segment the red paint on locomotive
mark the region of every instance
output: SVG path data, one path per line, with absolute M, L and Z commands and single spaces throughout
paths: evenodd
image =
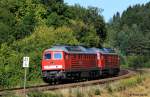
M 42 67 L 43 77 L 47 79 L 55 79 L 60 78 L 58 79 L 67 78 L 78 78 L 87 77 L 85 78 L 92 77 L 96 77 L 101 76 L 101 75 L 106 73 L 107 74 L 111 73 L 114 74 L 118 74 L 119 70 L 120 70 L 119 63 L 119 56 L 115 53 L 108 53 L 104 51 L 100 51 L 100 50 L 96 48 L 92 49 L 87 49 L 80 46 L 55 46 L 52 48 L 48 49 L 43 52 Z
M 63 51 L 54 51 L 46 50 L 43 54 L 42 67 L 42 71 L 47 70 L 64 70 L 65 68 L 65 64 L 64 55 L 65 55 Z M 60 55 L 61 58 L 57 58 L 56 56 L 57 54 L 61 54 Z

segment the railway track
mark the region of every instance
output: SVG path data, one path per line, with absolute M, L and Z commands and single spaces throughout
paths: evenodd
M 55 90 L 58 89 L 71 88 L 79 86 L 82 87 L 93 85 L 100 84 L 102 84 L 118 80 L 128 78 L 136 74 L 135 73 L 135 72 L 131 70 L 128 70 L 124 69 L 126 70 L 121 70 L 121 71 L 119 75 L 120 76 L 115 77 L 102 79 L 96 80 L 87 81 L 75 83 L 64 84 L 56 85 L 48 85 L 50 84 L 35 86 L 27 87 L 26 90 L 26 92 L 33 91 L 37 90 L 38 91 Z M 24 89 L 22 87 L 20 88 L 15 88 L 0 90 L 0 96 L 1 96 L 6 92 L 15 92 L 24 93 Z

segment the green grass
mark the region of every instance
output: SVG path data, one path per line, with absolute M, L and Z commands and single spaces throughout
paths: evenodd
M 130 78 L 120 80 L 110 83 L 109 83 L 102 85 L 96 85 L 84 87 L 79 87 L 67 89 L 62 90 L 50 91 L 45 92 L 37 91 L 32 91 L 29 93 L 28 94 L 29 97 L 94 97 L 95 95 L 100 96 L 105 92 L 103 91 L 107 91 L 108 94 L 112 95 L 116 92 L 120 92 L 125 90 L 131 87 L 131 88 L 136 86 L 142 83 L 143 83 L 144 80 L 148 77 L 150 77 L 150 74 L 148 73 L 143 73 L 141 74 L 137 74 L 137 75 Z M 5 96 L 3 97 L 18 97 L 16 96 L 12 93 L 5 93 Z
M 145 76 L 145 74 L 141 75 L 139 75 L 141 74 L 137 75 L 133 77 L 128 79 L 124 79 L 112 84 L 108 84 L 107 83 L 106 88 L 109 93 L 111 93 L 115 91 L 121 91 L 125 90 L 130 87 L 133 87 L 143 82 L 147 76 L 150 76 L 146 74 Z
M 65 97 L 60 93 L 55 92 L 47 93 L 41 92 L 39 91 L 34 91 L 36 92 L 32 92 L 28 93 L 28 97 Z
M 76 97 L 84 97 L 84 95 L 83 91 L 79 88 L 78 87 L 75 91 Z

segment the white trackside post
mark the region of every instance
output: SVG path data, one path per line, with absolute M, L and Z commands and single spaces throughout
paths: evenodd
M 27 69 L 29 66 L 29 57 L 23 57 L 23 67 L 25 68 L 24 79 L 24 93 L 25 97 L 27 97 L 26 92 L 26 79 L 27 81 L 26 77 L 27 73 Z

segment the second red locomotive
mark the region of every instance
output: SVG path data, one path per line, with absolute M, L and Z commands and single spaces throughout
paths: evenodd
M 97 48 L 88 48 L 88 49 L 81 46 L 54 46 L 52 47 L 53 48 L 47 49 L 43 52 L 42 67 L 42 73 L 44 81 L 49 82 L 50 82 L 53 80 L 60 80 L 58 81 L 65 79 L 84 79 L 82 78 L 92 79 L 97 78 L 105 74 L 117 75 L 119 73 L 120 69 L 119 61 L 119 57 L 116 53 L 112 52 L 108 52 L 110 51 L 104 49 L 102 50 L 101 50 Z

